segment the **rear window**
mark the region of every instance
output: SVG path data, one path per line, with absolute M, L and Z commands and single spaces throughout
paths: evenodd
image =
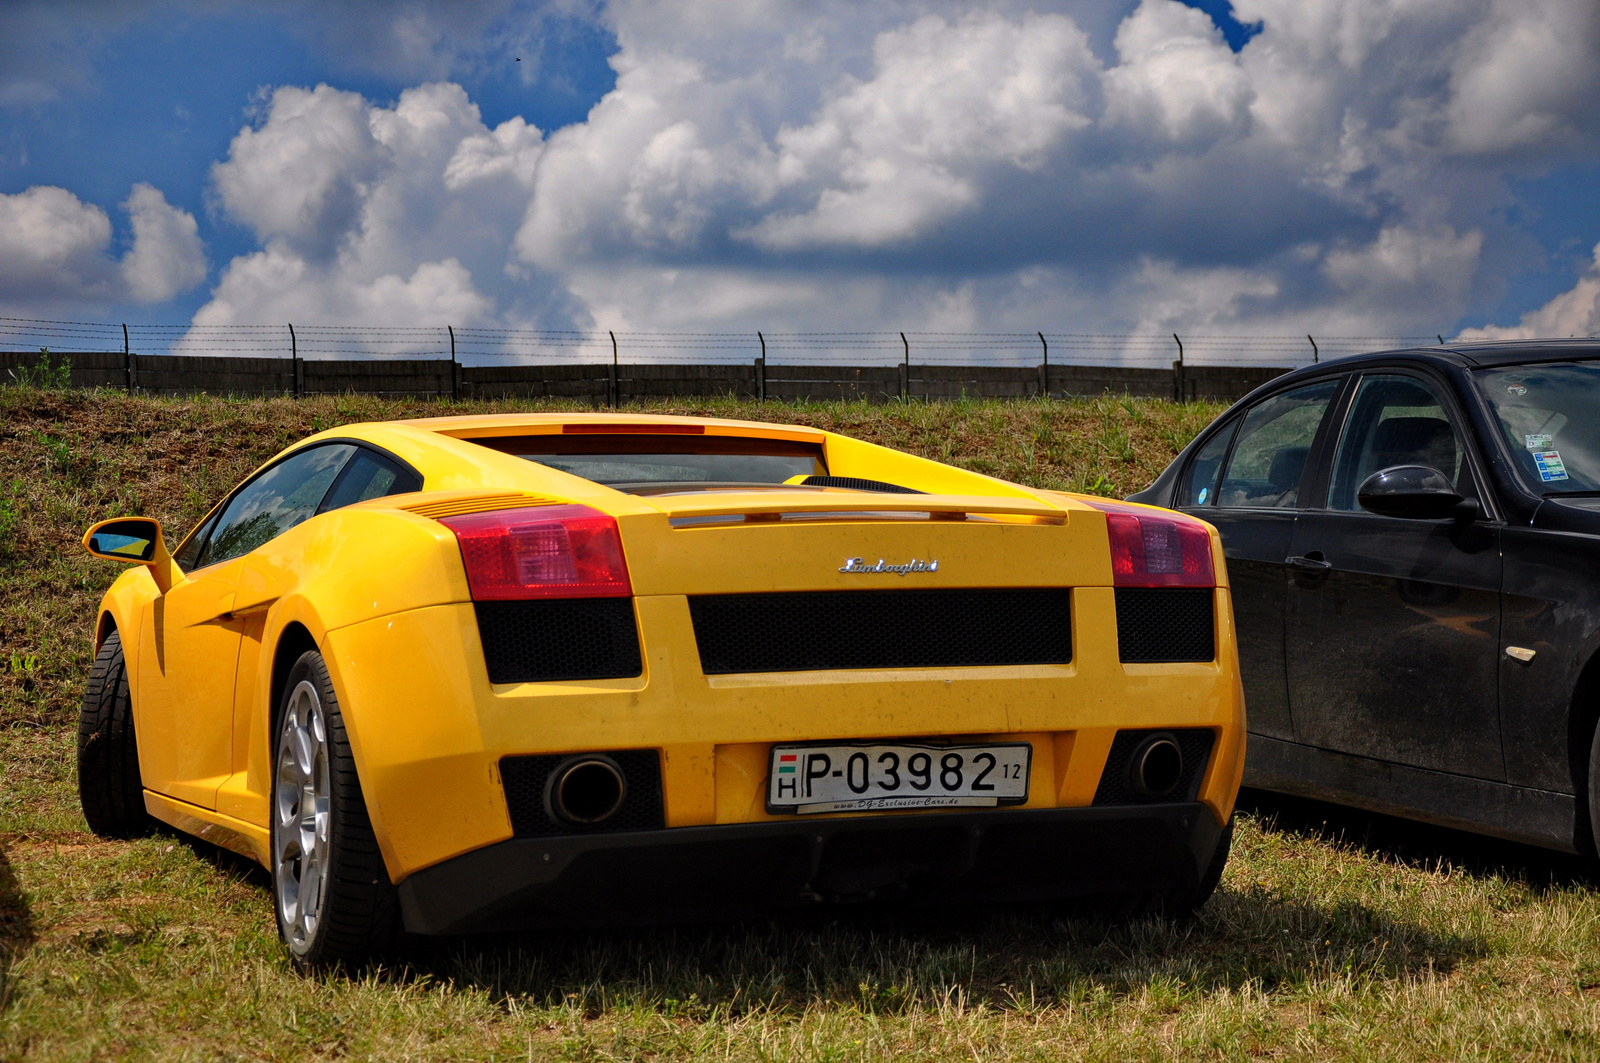
M 797 476 L 827 475 L 821 445 L 789 440 L 677 434 L 628 433 L 615 435 L 591 434 L 477 438 L 472 442 L 621 490 L 658 489 L 669 487 L 727 487 L 779 485 Z

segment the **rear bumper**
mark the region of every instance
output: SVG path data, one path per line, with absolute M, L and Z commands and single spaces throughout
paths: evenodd
M 1227 589 L 1215 591 L 1216 661 L 1205 663 L 1120 663 L 1114 588 L 1090 585 L 1072 590 L 1073 664 L 883 669 L 704 675 L 686 596 L 635 596 L 644 674 L 628 679 L 490 684 L 472 604 L 464 603 L 411 610 L 328 632 L 324 645 L 372 822 L 390 874 L 395 881 L 516 837 L 498 765 L 506 757 L 638 749 L 660 751 L 664 822 L 669 831 L 770 822 L 764 803 L 770 748 L 776 742 L 880 740 L 969 742 L 1026 741 L 1034 746 L 1027 812 L 1091 806 L 1117 733 L 1128 729 L 1209 728 L 1217 733 L 1213 763 L 1196 795 L 1219 822 L 1230 813 L 1242 765 L 1244 713 Z
M 1122 891 L 1183 889 L 1193 885 L 1211 859 L 1222 829 L 1207 806 L 1197 803 L 836 818 L 695 827 L 580 837 L 520 838 L 493 844 L 414 873 L 398 885 L 406 930 L 431 935 L 525 928 L 619 925 L 733 917 L 834 901 L 889 899 L 928 903 L 1047 900 Z

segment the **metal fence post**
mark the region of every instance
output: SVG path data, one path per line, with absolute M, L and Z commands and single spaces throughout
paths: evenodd
M 909 398 L 909 346 L 905 334 L 901 331 L 900 336 L 903 346 L 903 360 L 900 367 L 900 396 L 903 402 Z
M 1040 368 L 1039 392 L 1042 397 L 1049 398 L 1049 378 L 1048 343 L 1041 331 L 1037 333 L 1041 341 L 1043 352 L 1043 361 Z
M 124 340 L 124 364 L 126 389 L 130 395 L 134 392 L 135 385 L 133 356 L 130 348 L 128 326 L 123 322 L 122 329 Z
M 1174 385 L 1174 401 L 1182 402 L 1186 400 L 1186 389 L 1184 353 L 1182 342 L 1178 335 L 1174 332 L 1173 336 L 1178 349 L 1178 360 L 1173 363 Z
M 460 394 L 461 372 L 456 353 L 456 345 L 453 326 L 447 325 L 447 330 L 449 334 L 452 367 L 451 394 L 452 399 L 459 400 Z
M 761 347 L 761 355 L 756 361 L 755 369 L 758 401 L 766 402 L 766 350 L 763 332 L 758 331 L 758 337 Z
M 1313 359 L 1315 365 L 1319 362 L 1319 350 L 1315 340 L 1310 334 L 1307 334 L 1307 338 L 1313 349 Z
M 297 339 L 293 325 L 289 322 L 288 327 L 291 338 L 291 346 L 292 392 L 295 398 L 301 397 L 302 383 L 302 376 L 297 348 Z
M 613 358 L 610 369 L 608 392 L 609 406 L 614 408 L 618 405 L 619 394 L 618 348 L 614 331 L 608 330 L 613 351 Z

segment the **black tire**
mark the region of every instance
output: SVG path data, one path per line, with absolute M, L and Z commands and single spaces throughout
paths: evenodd
M 1234 819 L 1230 816 L 1220 835 L 1211 860 L 1199 880 L 1192 889 L 1176 891 L 1162 898 L 1159 908 L 1160 913 L 1168 918 L 1181 920 L 1193 917 L 1213 895 L 1219 884 L 1229 858 L 1234 830 Z
M 78 787 L 81 806 L 90 830 L 99 836 L 109 838 L 129 838 L 149 834 L 154 825 L 145 808 L 126 664 L 118 631 L 112 630 L 100 647 L 90 674 L 81 706 L 77 742 Z
M 324 660 L 318 651 L 302 653 L 290 672 L 273 721 L 271 825 L 273 899 L 280 935 L 296 964 L 307 969 L 361 965 L 387 951 L 395 940 L 399 924 L 397 899 L 371 825 L 338 702 Z M 325 869 L 318 885 L 309 887 L 316 910 L 312 926 L 307 927 L 299 905 L 301 893 L 308 889 L 303 874 L 315 861 L 293 853 L 304 853 L 304 789 L 293 784 L 298 768 L 287 771 L 285 734 L 309 711 L 307 699 L 313 692 L 321 709 L 324 735 L 322 746 L 326 771 L 327 838 L 313 842 L 313 850 L 322 852 Z

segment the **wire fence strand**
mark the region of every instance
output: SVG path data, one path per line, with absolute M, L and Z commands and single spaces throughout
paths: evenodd
M 587 363 L 668 364 L 727 364 L 765 357 L 768 364 L 874 366 L 913 364 L 958 366 L 1029 366 L 1042 364 L 1164 368 L 1181 359 L 1187 365 L 1289 367 L 1362 352 L 1443 343 L 1443 336 L 1326 336 L 1030 332 L 873 331 L 705 332 L 516 329 L 475 326 L 361 326 L 266 324 L 114 324 L 0 316 L 0 352 L 130 352 L 137 355 L 203 355 L 229 357 L 374 360 L 452 359 L 464 365 Z

